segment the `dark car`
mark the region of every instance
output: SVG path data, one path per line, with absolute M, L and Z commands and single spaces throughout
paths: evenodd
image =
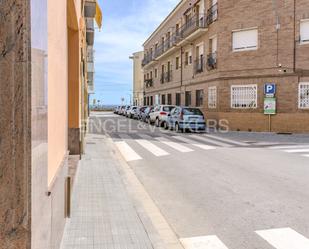
M 146 107 L 142 113 L 141 111 L 141 120 L 148 123 L 149 119 L 149 115 L 151 111 L 152 111 L 154 107 L 147 107 L 147 109 Z
M 140 120 L 141 118 L 142 112 L 144 112 L 144 110 L 148 107 L 146 106 L 141 106 L 143 107 L 138 107 L 136 113 L 135 113 L 133 118 L 136 119 Z

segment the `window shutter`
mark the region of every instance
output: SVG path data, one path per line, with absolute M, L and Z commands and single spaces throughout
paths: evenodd
M 300 37 L 302 42 L 309 42 L 309 20 L 305 20 L 307 21 L 301 21 L 300 28 Z
M 248 30 L 233 32 L 233 50 L 246 50 L 253 49 L 257 48 L 258 40 L 258 30 L 256 29 L 252 29 L 254 30 Z

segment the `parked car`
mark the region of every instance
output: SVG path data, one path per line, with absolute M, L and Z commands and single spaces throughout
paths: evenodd
M 170 128 L 175 130 L 177 132 L 183 132 L 187 130 L 193 131 L 197 131 L 199 130 L 204 131 L 206 128 L 206 124 L 205 119 L 203 114 L 199 108 L 187 107 L 177 107 L 173 109 L 168 117 L 168 121 L 166 127 L 166 128 Z
M 150 106 L 152 107 L 147 107 L 142 111 L 140 115 L 140 119 L 145 122 L 148 122 L 149 118 L 149 115 L 151 111 L 152 111 L 154 107 Z
M 118 115 L 123 115 L 124 110 L 125 106 L 120 106 L 120 107 L 118 111 Z
M 124 116 L 128 117 L 128 111 L 129 111 L 131 107 L 132 106 L 128 105 L 126 106 L 125 107 L 124 112 Z
M 154 123 L 157 127 L 162 126 L 164 126 L 167 121 L 168 116 L 170 113 L 175 107 L 176 106 L 170 105 L 159 105 L 155 107 L 149 115 L 149 123 L 152 124 Z
M 133 118 L 137 111 L 137 108 L 139 107 L 135 106 L 131 106 L 127 111 L 127 115 L 126 116 L 130 118 Z
M 120 106 L 118 106 L 114 108 L 114 114 L 118 114 L 120 110 Z
M 134 115 L 133 118 L 136 119 L 140 120 L 141 119 L 141 115 L 143 111 L 148 107 L 146 106 L 141 106 L 143 107 L 138 107 L 137 110 Z

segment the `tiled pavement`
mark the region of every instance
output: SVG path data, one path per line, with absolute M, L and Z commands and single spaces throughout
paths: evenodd
M 89 135 L 87 139 L 86 152 L 78 168 L 73 190 L 71 218 L 67 220 L 66 226 L 63 238 L 61 249 L 122 249 L 179 248 L 174 236 L 169 234 L 164 226 L 164 222 L 160 221 L 160 225 L 169 241 L 173 240 L 173 246 L 165 246 L 160 237 L 161 237 L 154 227 L 152 222 L 147 216 L 147 212 L 133 199 L 132 194 L 127 182 L 123 178 L 125 173 L 121 172 L 121 164 L 117 159 L 115 152 L 108 144 L 107 140 L 101 136 L 93 136 Z M 154 216 L 158 217 L 161 215 L 154 212 Z M 141 189 L 135 191 L 142 193 Z M 149 202 L 145 205 L 149 206 Z

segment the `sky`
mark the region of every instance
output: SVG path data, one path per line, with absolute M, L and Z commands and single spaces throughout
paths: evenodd
M 129 103 L 132 96 L 133 74 L 133 62 L 128 58 L 135 52 L 143 50 L 142 45 L 151 34 L 177 4 L 180 0 L 99 0 L 103 13 L 103 25 L 101 31 L 96 30 L 95 37 L 95 93 L 91 98 L 91 104 L 93 99 L 100 100 L 100 103 L 106 105 L 116 105 L 121 103 L 121 97 L 125 98 L 125 102 Z

